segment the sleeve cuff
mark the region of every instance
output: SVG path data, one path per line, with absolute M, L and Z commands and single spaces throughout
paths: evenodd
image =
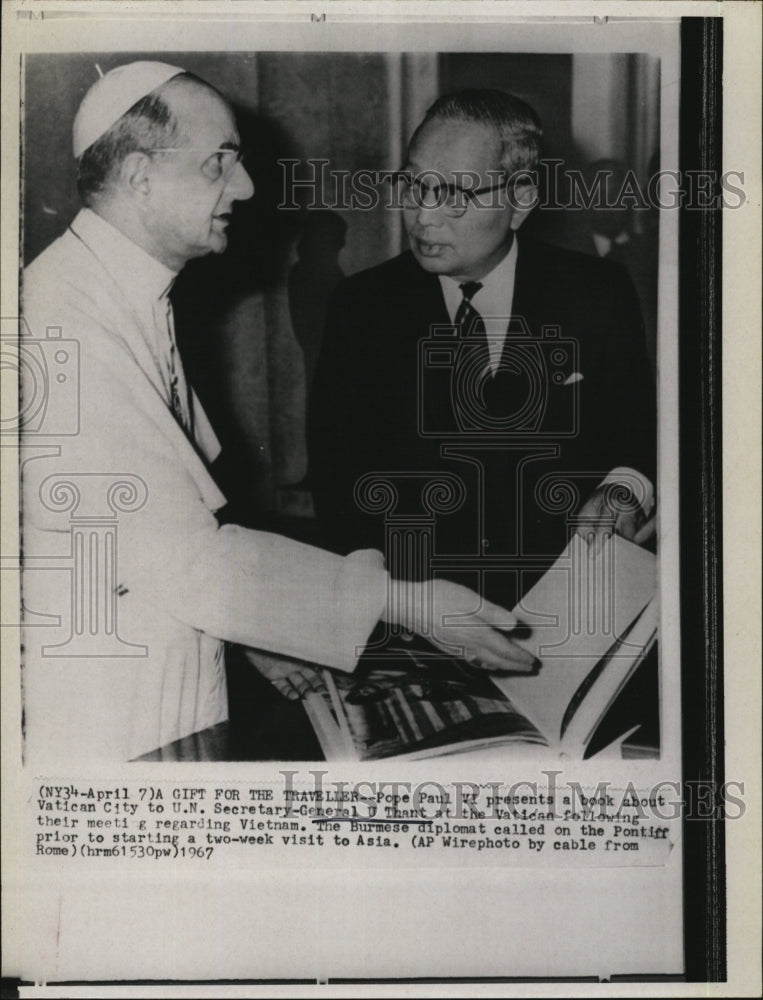
M 336 643 L 332 666 L 350 673 L 354 669 L 371 633 L 382 616 L 387 603 L 388 574 L 384 567 L 384 558 L 380 550 L 357 550 L 346 557 L 336 577 L 334 586 L 335 620 L 342 628 L 343 636 Z
M 599 486 L 605 486 L 611 484 L 621 484 L 628 487 L 643 510 L 647 518 L 651 515 L 654 505 L 654 486 L 648 478 L 636 470 L 629 467 L 617 467 L 608 473 Z

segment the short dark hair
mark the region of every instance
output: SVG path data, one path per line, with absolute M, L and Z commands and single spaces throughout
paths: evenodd
M 433 120 L 442 120 L 475 122 L 494 128 L 501 143 L 500 165 L 511 175 L 519 171 L 533 171 L 538 163 L 542 133 L 541 123 L 535 111 L 521 99 L 497 89 L 468 89 L 440 96 L 429 108 L 411 140 L 411 145 L 422 129 Z
M 130 153 L 171 146 L 177 139 L 178 123 L 172 112 L 159 93 L 151 93 L 138 101 L 83 153 L 77 162 L 77 185 L 80 198 L 85 207 L 90 207 L 96 197 L 106 189 L 114 172 Z
M 178 80 L 189 81 L 202 86 L 224 100 L 222 94 L 213 86 L 192 73 L 184 72 L 172 78 L 156 90 L 139 100 L 82 154 L 77 163 L 77 185 L 81 203 L 90 208 L 95 198 L 106 190 L 115 171 L 130 153 L 172 147 L 179 141 L 180 127 L 176 117 L 162 96 L 166 89 Z

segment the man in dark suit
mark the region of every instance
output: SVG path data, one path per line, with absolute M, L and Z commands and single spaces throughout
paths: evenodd
M 398 183 L 410 251 L 341 283 L 330 305 L 309 430 L 311 474 L 316 510 L 327 543 L 344 552 L 357 545 L 385 546 L 388 563 L 405 576 L 424 576 L 427 566 L 511 607 L 561 551 L 574 527 L 587 533 L 594 546 L 610 530 L 642 543 L 653 532 L 656 402 L 637 299 L 628 275 L 619 265 L 516 238 L 538 197 L 533 177 L 542 129 L 535 114 L 523 101 L 497 91 L 467 91 L 436 100 L 412 138 L 406 167 Z

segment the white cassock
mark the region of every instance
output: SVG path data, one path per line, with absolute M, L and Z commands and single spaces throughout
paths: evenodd
M 206 469 L 220 447 L 197 398 L 186 390 L 178 358 L 172 361 L 166 294 L 175 275 L 91 211 L 81 211 L 68 231 L 25 270 L 22 312 L 31 335 L 29 356 L 47 366 L 49 406 L 42 422 L 35 413 L 22 443 L 24 644 L 23 670 L 26 760 L 126 760 L 228 718 L 222 639 L 350 671 L 383 609 L 387 580 L 381 553 L 366 550 L 343 558 L 279 536 L 218 523 L 213 513 L 227 502 Z M 178 417 L 172 411 L 172 381 L 187 410 Z

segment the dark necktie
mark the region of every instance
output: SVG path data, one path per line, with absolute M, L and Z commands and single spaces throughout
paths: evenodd
M 482 372 L 490 366 L 490 356 L 485 325 L 482 317 L 472 304 L 471 300 L 476 293 L 483 287 L 481 282 L 472 281 L 463 283 L 459 286 L 463 296 L 458 308 L 455 318 L 455 324 L 458 328 L 462 339 L 472 341 L 469 345 L 470 369 Z
M 461 354 L 455 388 L 455 402 L 460 405 L 462 413 L 469 414 L 476 423 L 486 429 L 509 431 L 515 427 L 514 415 L 525 402 L 528 392 L 526 365 L 516 351 L 511 350 L 511 344 L 505 346 L 498 368 L 492 369 L 488 337 L 483 319 L 470 300 L 483 287 L 481 282 L 467 282 L 460 285 L 463 297 L 454 319 L 461 338 Z

